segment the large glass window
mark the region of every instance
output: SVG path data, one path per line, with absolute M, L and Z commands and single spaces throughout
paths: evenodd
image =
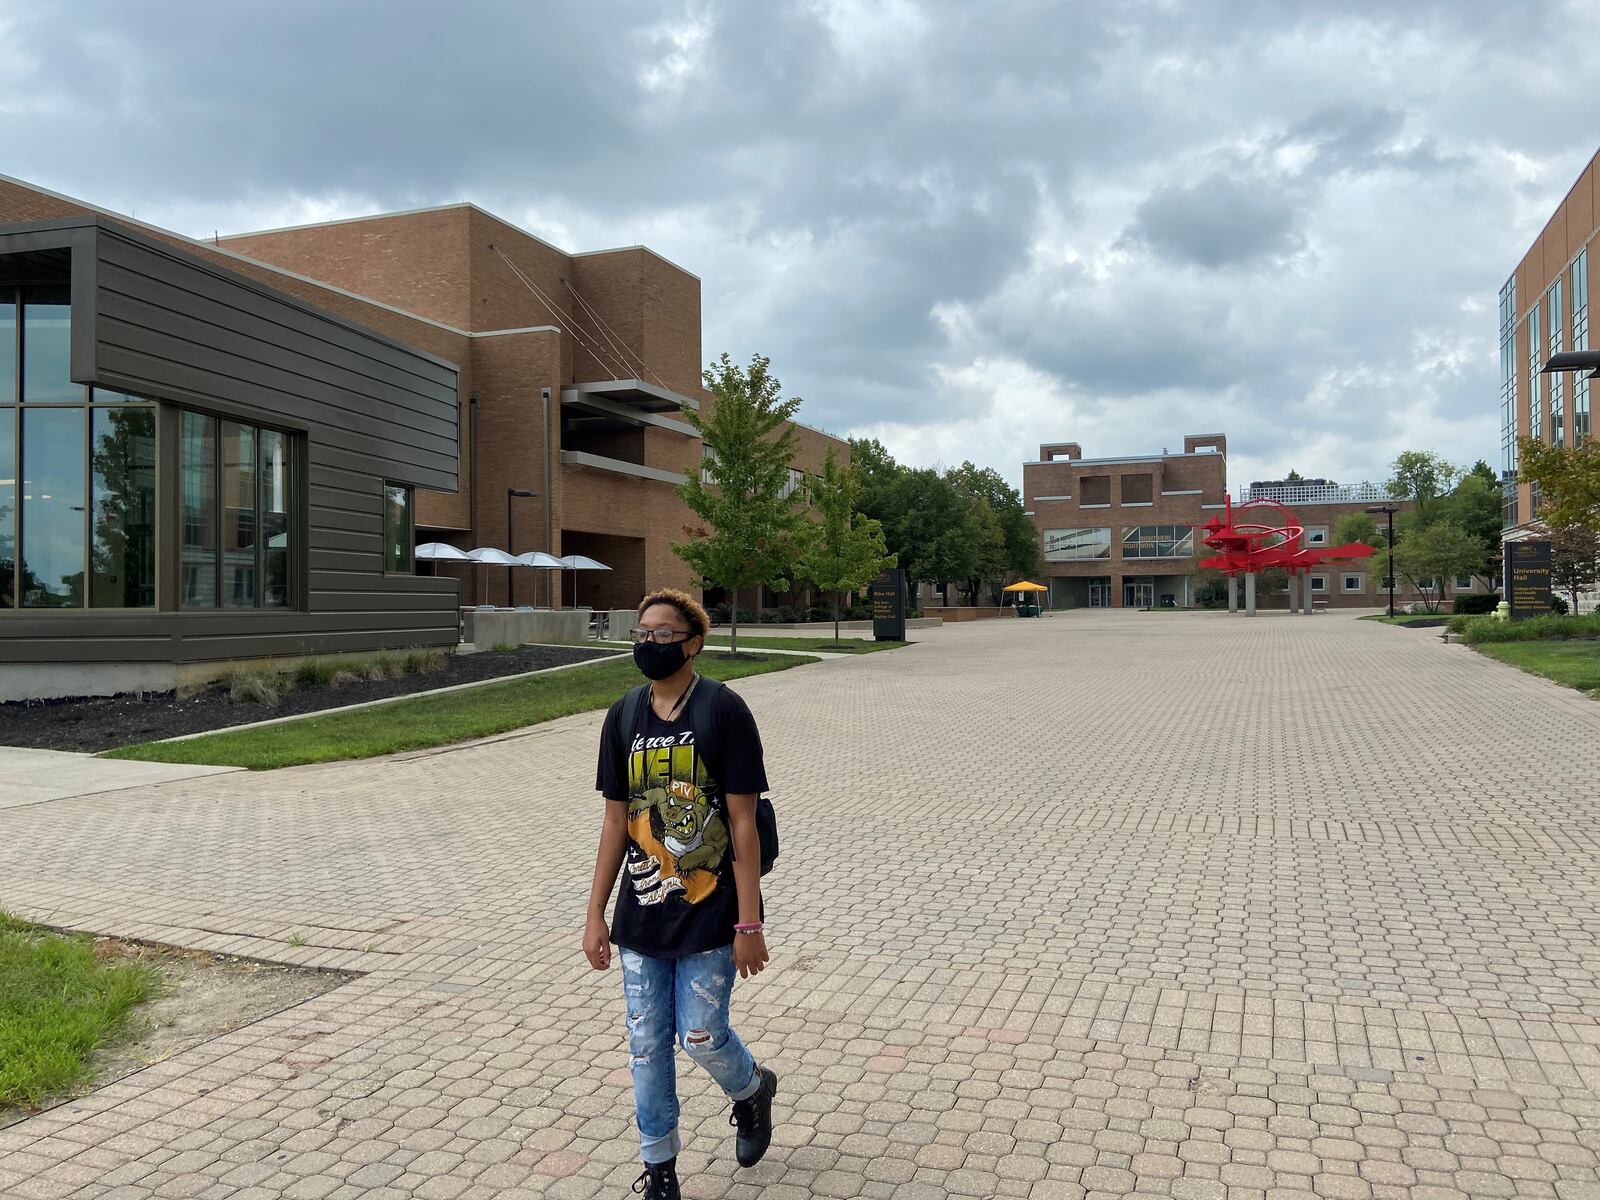
M 83 606 L 86 534 L 85 409 L 80 407 L 31 407 L 22 412 L 22 606 L 48 608 Z
M 1107 527 L 1045 530 L 1043 534 L 1044 555 L 1047 561 L 1110 559 L 1111 530 Z
M 1518 468 L 1516 446 L 1519 429 L 1517 406 L 1517 374 L 1515 362 L 1516 293 L 1514 276 L 1501 289 L 1499 301 L 1501 438 L 1502 446 L 1501 472 L 1503 525 L 1509 527 L 1517 523 L 1517 490 L 1515 481 Z
M 263 429 L 260 433 L 260 537 L 263 548 L 263 580 L 262 603 L 264 607 L 286 607 L 289 603 L 289 530 L 290 526 L 289 465 L 289 444 L 285 434 Z
M 295 489 L 290 438 L 283 433 L 185 411 L 180 428 L 181 525 L 181 604 L 193 608 L 286 607 L 291 601 L 294 527 L 291 504 Z
M 182 606 L 196 608 L 212 608 L 218 606 L 216 553 L 217 543 L 216 421 L 196 413 L 183 412 L 181 422 L 180 445 L 181 475 L 181 532 L 180 547 L 181 579 L 180 592 Z
M 83 403 L 84 386 L 72 383 L 69 375 L 70 307 L 68 303 L 42 303 L 29 301 L 24 304 L 22 398 L 26 403 Z
M 1189 557 L 1193 556 L 1193 530 L 1191 526 L 1177 525 L 1147 525 L 1125 528 L 1122 537 L 1122 555 L 1123 559 L 1136 558 L 1158 558 Z
M 0 407 L 0 608 L 10 608 L 16 605 L 16 571 L 17 466 L 16 412 L 12 408 Z
M 1565 373 L 1558 372 L 1551 375 L 1549 385 L 1549 414 L 1552 443 L 1558 447 L 1565 445 Z M 1561 280 L 1557 279 L 1549 291 L 1546 304 L 1548 323 L 1548 354 L 1553 355 L 1563 350 L 1564 312 L 1562 297 L 1563 292 Z
M 254 607 L 257 602 L 257 508 L 259 500 L 256 483 L 256 429 L 224 420 L 221 425 L 222 479 L 222 600 L 225 607 Z
M 156 475 L 155 466 L 155 412 L 153 408 L 92 408 L 91 457 L 91 605 L 95 607 L 128 608 L 155 606 Z
M 70 378 L 71 307 L 63 290 L 16 289 L 0 294 L 0 608 L 154 607 L 156 569 L 155 408 L 140 398 L 74 384 Z
M 1539 373 L 1544 334 L 1539 304 L 1535 304 L 1530 313 L 1527 325 L 1527 342 L 1530 407 L 1529 437 L 1539 441 L 1543 441 L 1543 402 L 1542 377 Z
M 0 293 L 0 407 L 10 406 L 17 401 L 17 302 L 14 294 Z
M 412 489 L 400 485 L 388 484 L 385 488 L 385 571 L 397 573 L 411 573 L 413 569 Z
M 1587 304 L 1588 300 L 1587 253 L 1586 248 L 1578 254 L 1572 269 L 1572 349 L 1577 350 L 1588 350 Z M 1574 442 L 1581 445 L 1590 436 L 1590 384 L 1585 371 L 1573 376 Z

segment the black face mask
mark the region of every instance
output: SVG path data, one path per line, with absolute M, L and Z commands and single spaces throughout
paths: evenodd
M 665 680 L 683 667 L 688 658 L 686 654 L 684 641 L 662 644 L 651 641 L 634 643 L 633 657 L 637 667 L 645 676 L 653 681 Z

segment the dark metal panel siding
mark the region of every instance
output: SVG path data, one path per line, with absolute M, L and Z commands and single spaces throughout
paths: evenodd
M 113 223 L 81 221 L 23 235 L 29 242 L 73 248 L 75 377 L 303 435 L 300 508 L 306 611 L 12 612 L 0 615 L 0 662 L 202 661 L 363 651 L 409 646 L 454 646 L 458 635 L 458 585 L 452 578 L 386 574 L 383 569 L 384 481 L 449 491 L 458 487 L 457 382 L 455 367 Z M 175 428 L 164 408 L 161 471 L 163 580 L 176 587 Z M 0 253 L 20 235 L 0 235 Z

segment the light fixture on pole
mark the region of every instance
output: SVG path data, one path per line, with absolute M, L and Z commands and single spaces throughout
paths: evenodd
M 513 497 L 533 497 L 538 494 L 532 490 L 507 487 L 507 553 L 514 553 L 514 541 L 512 503 Z M 515 608 L 513 567 L 508 564 L 508 607 Z
M 1365 511 L 1370 514 L 1385 514 L 1387 518 L 1388 572 L 1388 615 L 1392 620 L 1395 616 L 1395 583 L 1393 551 L 1394 547 L 1393 520 L 1397 507 L 1389 505 L 1367 507 Z

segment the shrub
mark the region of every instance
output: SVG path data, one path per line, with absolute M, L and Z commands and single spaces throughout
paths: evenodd
M 279 706 L 287 682 L 280 676 L 264 672 L 239 672 L 230 677 L 229 699 L 237 703 L 254 703 L 268 708 Z
M 428 673 L 445 669 L 446 657 L 442 650 L 413 650 L 404 655 L 403 663 L 405 671 L 412 674 Z
M 1494 593 L 1474 593 L 1455 597 L 1452 611 L 1456 614 L 1476 615 L 1494 613 L 1501 599 L 1499 595 Z
M 843 618 L 850 621 L 871 620 L 873 615 L 872 606 L 865 604 L 855 604 L 843 610 Z
M 302 661 L 293 668 L 292 677 L 296 683 L 303 686 L 324 686 L 330 683 L 337 669 L 334 663 L 328 660 L 311 658 Z
M 346 686 L 350 684 L 362 682 L 365 677 L 365 673 L 357 669 L 344 668 L 335 671 L 330 680 L 330 686 L 337 687 Z
M 497 653 L 514 653 L 518 651 L 520 647 L 516 644 L 507 642 L 500 642 L 493 645 L 493 651 Z
M 831 622 L 833 618 L 833 609 L 828 606 L 814 605 L 806 610 L 804 619 L 809 622 Z M 841 618 L 844 610 L 841 605 Z
M 1448 618 L 1447 631 L 1458 636 L 1465 633 L 1474 618 L 1471 614 L 1459 613 Z
M 1558 615 L 1566 615 L 1569 611 L 1569 606 L 1566 600 L 1559 596 L 1552 596 L 1551 606 L 1552 612 Z
M 1515 621 L 1500 621 L 1488 616 L 1471 617 L 1462 631 L 1463 640 L 1471 644 L 1577 638 L 1600 638 L 1600 614 L 1576 617 L 1569 617 L 1552 614 Z

